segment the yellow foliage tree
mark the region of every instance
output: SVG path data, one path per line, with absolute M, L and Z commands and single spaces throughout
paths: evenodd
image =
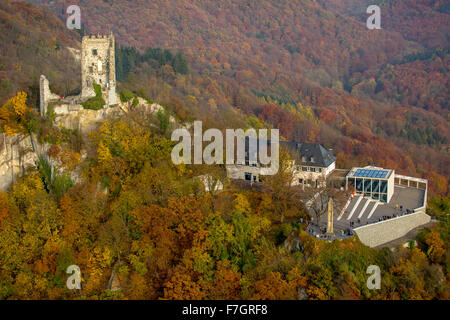
M 433 262 L 437 263 L 441 261 L 445 253 L 444 243 L 441 238 L 439 233 L 437 233 L 437 232 L 433 230 L 426 236 L 425 241 L 428 246 L 427 254 L 432 262 Z
M 26 93 L 21 91 L 17 93 L 17 95 L 9 99 L 0 109 L 0 126 L 7 135 L 12 136 L 18 133 L 26 133 L 27 131 L 26 125 L 28 116 L 31 112 L 31 108 L 26 105 L 27 95 Z
M 201 282 L 199 281 L 194 281 L 188 273 L 175 272 L 173 275 L 165 285 L 164 292 L 164 298 L 172 300 L 197 300 L 204 299 L 206 295 Z

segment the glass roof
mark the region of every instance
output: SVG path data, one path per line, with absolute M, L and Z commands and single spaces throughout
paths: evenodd
M 357 169 L 353 176 L 355 177 L 359 177 L 378 178 L 385 178 L 389 171 L 385 170 L 381 170 L 365 169 Z

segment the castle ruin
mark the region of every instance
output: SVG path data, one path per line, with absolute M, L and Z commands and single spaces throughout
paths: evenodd
M 93 35 L 83 36 L 81 50 L 81 94 L 77 96 L 61 97 L 51 92 L 47 78 L 42 74 L 40 78 L 40 112 L 41 116 L 45 116 L 48 110 L 49 103 L 54 103 L 60 106 L 67 104 L 67 108 L 62 108 L 76 111 L 80 110 L 81 104 L 96 95 L 94 88 L 94 84 L 100 85 L 102 97 L 106 102 L 105 107 L 117 104 L 115 66 L 115 41 L 112 32 L 109 36 L 105 35 Z
M 108 106 L 116 104 L 116 88 L 115 65 L 115 44 L 112 32 L 111 35 L 107 36 L 102 35 L 98 36 L 85 36 L 82 38 L 81 59 L 82 89 L 81 94 L 81 98 L 89 98 L 95 96 L 93 85 L 95 83 L 101 86 L 102 94 Z

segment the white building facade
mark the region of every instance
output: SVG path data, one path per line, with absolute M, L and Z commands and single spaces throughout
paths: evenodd
M 304 187 L 318 187 L 325 182 L 328 175 L 335 169 L 336 159 L 333 155 L 331 150 L 328 150 L 320 144 L 314 143 L 305 143 L 280 141 L 280 147 L 286 147 L 290 153 L 293 160 L 291 166 L 293 173 L 293 178 L 292 185 L 301 185 Z M 241 164 L 227 165 L 227 174 L 230 179 L 242 180 L 254 183 L 261 182 L 261 177 L 267 175 L 269 168 L 262 166 L 257 163 L 250 164 L 247 160 L 245 164 Z M 248 159 L 248 149 L 246 144 L 246 156 Z

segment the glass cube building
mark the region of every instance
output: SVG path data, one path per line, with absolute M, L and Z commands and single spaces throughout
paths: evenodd
M 394 178 L 395 174 L 393 170 L 376 167 L 368 166 L 363 168 L 355 167 L 349 171 L 346 177 L 346 188 L 356 194 L 371 198 L 385 203 L 389 202 L 394 192 Z

